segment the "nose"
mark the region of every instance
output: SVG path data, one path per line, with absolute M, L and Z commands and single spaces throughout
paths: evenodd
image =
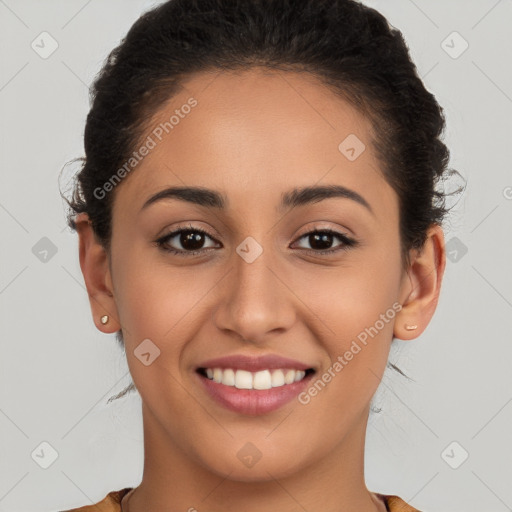
M 233 259 L 233 267 L 226 277 L 217 297 L 218 304 L 214 310 L 212 317 L 217 328 L 224 332 L 234 333 L 238 339 L 257 344 L 263 344 L 268 340 L 284 333 L 289 330 L 295 321 L 297 297 L 293 294 L 284 266 L 278 264 L 272 259 L 270 250 L 264 251 L 253 261 L 249 262 L 235 253 Z

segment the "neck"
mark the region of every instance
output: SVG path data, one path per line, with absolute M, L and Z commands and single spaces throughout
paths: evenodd
M 145 459 L 142 483 L 131 494 L 128 507 L 123 507 L 123 512 L 141 512 L 147 510 L 157 510 L 201 512 L 211 510 L 258 512 L 262 510 L 278 510 L 282 512 L 294 512 L 306 510 L 310 512 L 386 512 L 386 506 L 367 490 L 364 479 L 364 448 L 368 410 L 338 446 L 333 449 L 328 457 L 315 461 L 306 468 L 287 476 L 271 475 L 264 481 L 237 481 L 229 479 L 229 475 L 219 475 L 209 470 L 175 444 L 163 427 L 143 404 L 144 444 Z

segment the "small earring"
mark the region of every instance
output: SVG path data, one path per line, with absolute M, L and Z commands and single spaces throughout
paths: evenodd
M 102 324 L 106 324 L 109 320 L 109 319 L 108 315 L 105 315 L 101 317 L 101 322 Z
M 405 325 L 405 329 L 408 330 L 414 330 L 419 326 L 415 325 Z

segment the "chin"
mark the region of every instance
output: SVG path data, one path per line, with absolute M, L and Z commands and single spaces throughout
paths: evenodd
M 300 469 L 299 467 L 290 468 L 289 464 L 277 461 L 267 461 L 267 464 L 261 460 L 250 468 L 235 464 L 226 465 L 227 472 L 219 473 L 224 477 L 228 476 L 227 478 L 232 481 L 252 483 L 259 482 L 266 482 L 285 478 L 291 475 Z
M 259 450 L 252 443 L 248 442 L 239 449 L 238 445 L 236 450 L 227 449 L 217 453 L 210 451 L 207 456 L 207 460 L 202 459 L 202 465 L 211 472 L 233 481 L 244 482 L 265 482 L 281 478 L 285 478 L 301 470 L 301 460 L 297 458 L 297 450 L 293 450 L 289 453 L 282 450 L 273 450 L 267 449 L 270 453 L 265 454 L 265 449 Z M 293 460 L 293 464 L 289 462 Z

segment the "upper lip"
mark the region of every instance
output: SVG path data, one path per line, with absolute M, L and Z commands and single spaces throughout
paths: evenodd
M 267 369 L 285 369 L 306 370 L 312 368 L 312 366 L 292 359 L 276 355 L 249 356 L 240 354 L 238 355 L 233 355 L 207 360 L 200 364 L 197 368 L 224 368 L 238 369 L 255 372 Z

